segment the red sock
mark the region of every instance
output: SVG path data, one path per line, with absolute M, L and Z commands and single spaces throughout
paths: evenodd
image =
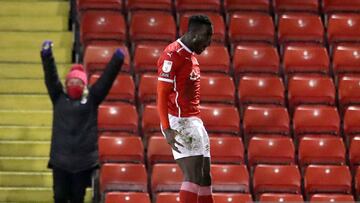
M 180 203 L 197 203 L 199 187 L 197 184 L 189 182 L 183 182 L 180 191 Z
M 213 203 L 213 199 L 212 194 L 211 186 L 203 186 L 205 187 L 200 187 L 198 195 L 198 198 L 197 203 Z

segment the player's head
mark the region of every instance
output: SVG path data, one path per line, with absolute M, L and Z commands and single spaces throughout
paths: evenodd
M 213 27 L 211 22 L 207 16 L 205 15 L 194 15 L 190 17 L 188 25 L 188 34 L 190 35 L 191 39 L 191 47 L 193 51 L 197 54 L 200 54 L 210 45 L 213 32 Z

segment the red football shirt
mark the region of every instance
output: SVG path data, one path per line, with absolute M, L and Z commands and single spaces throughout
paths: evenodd
M 168 99 L 168 113 L 174 116 L 181 117 L 185 117 L 198 116 L 200 112 L 199 108 L 200 100 L 200 71 L 199 64 L 195 56 L 195 54 L 178 39 L 178 40 L 167 46 L 158 61 L 158 79 L 159 85 L 164 85 L 164 83 L 168 83 L 172 84 L 173 88 Z

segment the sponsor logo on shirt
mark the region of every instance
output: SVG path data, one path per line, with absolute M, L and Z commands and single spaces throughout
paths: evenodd
M 161 77 L 169 78 L 170 76 L 170 74 L 168 73 L 161 73 L 160 76 Z

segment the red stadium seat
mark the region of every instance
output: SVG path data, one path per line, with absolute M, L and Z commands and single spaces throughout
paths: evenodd
M 283 65 L 285 73 L 289 74 L 296 73 L 316 73 L 329 74 L 330 62 L 329 56 L 325 47 L 320 46 L 316 45 L 288 45 L 284 50 L 283 61 Z
M 114 44 L 122 44 L 126 39 L 126 23 L 123 15 L 117 12 L 101 11 L 90 11 L 83 13 L 81 18 L 80 38 L 81 42 L 85 47 L 93 42 L 101 41 L 105 41 Z
M 296 11 L 309 12 L 318 13 L 319 11 L 319 1 L 317 0 L 304 0 L 300 1 L 286 0 L 274 0 L 273 2 L 273 6 L 275 10 L 275 11 L 278 15 L 280 11 L 281 12 Z
M 155 105 L 150 104 L 145 106 L 142 115 L 142 130 L 144 133 L 159 132 L 160 132 L 160 120 L 156 105 Z
M 246 75 L 241 77 L 239 83 L 238 92 L 240 104 L 244 105 L 249 104 L 274 104 L 285 105 L 285 90 L 284 85 L 281 78 L 277 76 L 262 76 Z
M 195 56 L 199 62 L 200 65 L 201 63 L 201 71 L 204 72 L 216 72 L 229 74 L 230 66 L 230 57 L 228 51 L 226 47 L 222 45 L 214 45 L 207 47 L 204 52 L 200 55 Z
M 199 0 L 195 1 L 189 0 L 177 0 L 176 3 L 176 7 L 177 11 L 181 12 L 190 11 L 213 11 L 220 12 L 221 10 L 221 1 L 219 0 Z
M 249 192 L 249 176 L 248 171 L 246 167 L 246 165 L 224 165 L 213 164 L 211 167 L 212 183 L 212 187 L 215 192 L 245 192 L 245 193 Z
M 225 10 L 227 13 L 231 13 L 231 12 L 248 10 L 249 11 L 256 11 L 269 12 L 270 8 L 270 5 L 269 0 L 225 0 L 224 3 Z
M 144 149 L 143 144 L 140 137 L 130 136 L 132 137 L 119 137 L 101 136 L 98 141 L 99 151 L 99 159 L 101 163 L 108 162 L 144 162 Z
M 114 137 L 120 137 L 135 136 L 139 136 L 132 133 L 126 132 L 121 132 L 111 131 L 113 132 L 105 131 L 105 132 L 103 131 L 98 133 L 99 137 L 103 136 Z
M 253 105 L 247 107 L 244 111 L 243 125 L 244 131 L 245 143 L 247 143 L 251 136 L 257 134 L 281 134 L 288 135 L 290 131 L 290 121 L 287 109 L 285 107 L 275 106 L 267 106 Z
M 329 13 L 347 11 L 354 12 L 358 12 L 360 8 L 360 1 L 358 0 L 323 0 L 323 10 L 325 13 Z
M 133 103 L 135 102 L 135 85 L 132 76 L 127 74 L 119 74 L 115 80 L 106 98 L 107 101 L 113 100 L 118 101 L 123 101 Z M 93 85 L 100 77 L 101 76 L 97 74 L 93 74 L 90 78 L 90 85 Z
M 152 165 L 156 163 L 174 163 L 174 159 L 172 153 L 170 145 L 167 142 L 164 136 L 151 136 L 149 139 L 148 143 L 147 156 L 148 163 Z
M 327 136 L 306 136 L 300 139 L 299 150 L 298 154 L 299 164 L 301 167 L 306 166 L 312 164 L 346 164 L 346 151 L 345 146 L 341 137 Z
M 100 106 L 98 112 L 98 127 L 100 131 L 124 131 L 129 132 L 136 133 L 138 129 L 138 117 L 136 109 L 136 107 L 132 105 L 124 103 L 105 103 L 101 105 Z
M 145 167 L 143 164 L 124 164 L 110 163 L 106 163 L 101 166 L 100 171 L 100 192 L 111 191 L 130 191 L 147 192 L 147 175 Z
M 339 78 L 338 85 L 338 96 L 341 109 L 342 110 L 347 107 L 347 106 L 356 104 L 360 104 L 360 76 L 356 75 L 346 75 L 344 76 Z
M 230 42 L 234 44 L 241 42 L 262 42 L 273 43 L 275 38 L 275 33 L 274 24 L 271 16 L 265 13 L 258 13 L 254 12 L 254 13 L 248 12 L 250 13 L 235 13 L 230 16 L 229 33 Z
M 277 74 L 279 73 L 280 61 L 278 53 L 275 47 L 270 45 L 252 44 L 243 44 L 237 46 L 234 51 L 233 63 L 234 69 L 236 75 L 240 74 L 249 73 L 268 73 Z
M 323 193 L 343 193 L 350 194 L 352 189 L 351 184 L 351 175 L 348 166 L 328 165 L 309 165 L 305 171 L 304 182 L 305 192 L 306 194 Z
M 151 179 L 151 183 L 152 191 L 156 193 L 160 192 L 179 191 L 183 180 L 182 173 L 180 169 L 177 165 L 178 164 L 154 164 L 153 167 Z
M 201 77 L 201 84 L 200 82 L 201 90 L 201 101 L 202 103 L 206 102 L 211 103 L 221 103 L 234 104 L 235 102 L 235 86 L 233 80 L 230 76 L 225 75 L 211 74 L 203 74 Z
M 179 203 L 180 201 L 179 193 L 163 192 L 156 194 L 156 203 Z
M 126 192 L 110 192 L 105 194 L 105 203 L 140 203 L 138 202 L 145 203 L 151 203 L 151 201 L 148 193 L 144 193 Z
M 213 25 L 213 30 L 212 41 L 218 43 L 222 43 L 222 45 L 225 41 L 226 31 L 225 23 L 223 17 L 218 13 L 214 13 L 208 12 L 210 13 L 206 13 Z M 186 12 L 180 16 L 179 35 L 181 36 L 187 32 L 188 28 L 188 22 L 190 17 L 195 14 L 199 14 L 196 12 Z
M 143 41 L 157 41 L 167 43 L 175 41 L 176 33 L 176 25 L 173 16 L 169 13 L 165 12 L 147 11 L 139 11 L 132 14 L 131 17 L 130 29 L 129 33 L 131 41 L 137 43 Z
M 244 147 L 242 141 L 243 140 L 239 137 L 221 136 L 223 137 L 210 137 L 210 141 L 211 159 L 212 163 L 219 163 L 223 164 L 228 163 L 235 164 L 244 163 Z
M 324 39 L 324 30 L 322 22 L 320 16 L 312 14 L 302 13 L 288 13 L 280 15 L 279 19 L 278 32 L 278 37 L 279 43 L 283 44 L 290 42 L 310 42 L 323 43 Z
M 350 143 L 349 154 L 349 158 L 351 166 L 356 166 L 360 165 L 360 136 L 353 136 L 355 137 L 351 139 Z
M 355 188 L 356 193 L 355 191 L 355 193 L 357 198 L 359 198 L 360 194 L 360 167 L 357 167 L 356 172 L 354 176 L 354 180 L 355 184 L 354 182 Z
M 235 134 L 237 135 L 240 131 L 240 122 L 239 113 L 236 107 L 232 106 L 224 105 L 203 105 L 199 107 L 201 112 L 200 115 L 206 128 L 209 132 L 218 132 Z
M 281 193 L 265 193 L 261 195 L 259 199 L 260 202 L 302 202 L 304 201 L 302 196 L 301 194 L 297 194 Z
M 140 101 L 142 104 L 154 102 L 156 101 L 157 91 L 157 80 L 158 76 L 155 74 L 151 74 L 147 73 L 146 74 L 142 74 L 140 77 L 139 87 L 138 94 Z
M 318 104 L 335 105 L 336 93 L 335 86 L 331 78 L 327 76 L 313 75 L 295 75 L 289 79 L 288 84 L 288 97 L 290 110 L 297 106 L 301 104 Z
M 165 49 L 165 45 L 158 44 L 144 43 L 142 44 L 138 44 L 135 48 L 134 58 L 133 62 L 134 68 L 136 73 L 151 72 L 157 72 L 157 61 L 164 49 Z
M 77 7 L 80 11 L 91 10 L 114 10 L 121 11 L 123 6 L 122 4 L 122 0 L 77 0 Z
M 295 109 L 293 121 L 293 125 L 295 136 L 296 137 L 306 134 L 328 134 L 339 135 L 340 125 L 340 120 L 338 112 L 336 107 L 324 106 L 306 106 L 301 105 Z
M 251 194 L 232 193 L 213 193 L 213 195 L 214 203 L 250 203 L 254 202 L 252 200 Z
M 285 193 L 290 193 L 301 194 L 301 177 L 299 169 L 296 165 L 257 165 L 254 171 L 253 182 L 253 187 L 255 196 L 259 196 L 262 193 L 267 193 L 271 192 L 280 193 L 278 192 Z
M 351 73 L 360 73 L 360 68 L 359 70 L 360 64 L 360 46 L 357 44 L 341 44 L 337 46 L 336 45 L 333 51 L 333 60 L 332 67 L 334 71 L 336 74 Z
M 172 9 L 172 1 L 170 0 L 155 0 L 157 1 L 151 0 L 127 0 L 126 3 L 126 7 L 129 11 L 146 10 L 156 10 L 171 11 Z
M 344 133 L 347 138 L 351 139 L 354 135 L 360 134 L 360 124 L 359 126 L 360 118 L 360 106 L 349 106 L 345 111 L 344 117 L 343 119 L 344 125 L 343 123 Z
M 359 27 L 360 19 L 360 15 L 358 14 L 332 14 L 329 18 L 328 22 L 328 26 L 327 35 L 329 43 L 332 44 L 340 42 L 359 42 L 360 40 L 360 25 Z
M 123 50 L 125 57 L 123 67 L 122 65 L 121 71 L 129 72 L 130 70 L 130 56 L 127 47 L 124 45 L 90 45 L 85 49 L 84 60 L 84 64 L 86 69 L 88 73 L 102 72 L 111 59 L 112 58 L 113 54 L 117 48 L 121 48 L 121 50 Z
M 248 147 L 248 162 L 251 167 L 258 164 L 295 164 L 295 148 L 292 140 L 290 137 L 271 135 L 266 136 L 255 136 L 250 139 Z
M 315 194 L 311 196 L 310 202 L 354 202 L 354 198 L 353 195 L 341 194 Z

